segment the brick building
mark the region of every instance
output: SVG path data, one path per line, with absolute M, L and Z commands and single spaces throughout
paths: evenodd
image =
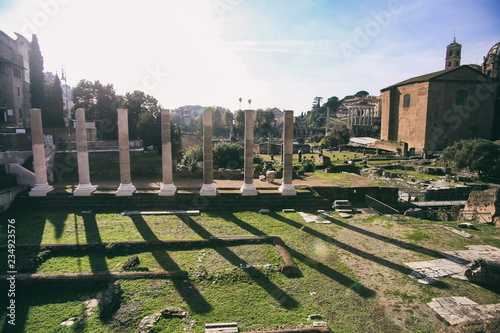
M 497 82 L 493 79 L 467 65 L 463 65 L 416 77 L 406 80 L 381 90 L 382 94 L 382 111 L 381 136 L 382 140 L 408 143 L 408 147 L 418 153 L 424 150 L 431 151 L 441 151 L 449 145 L 458 140 L 481 137 L 488 139 L 492 139 L 493 129 L 493 123 L 497 90 Z

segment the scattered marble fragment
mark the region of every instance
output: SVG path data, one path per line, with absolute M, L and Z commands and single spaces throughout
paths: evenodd
M 437 280 L 431 277 L 427 276 L 421 279 L 418 279 L 418 282 L 422 284 L 431 285 L 435 284 L 436 282 L 437 284 Z
M 60 323 L 60 326 L 72 326 L 75 322 L 76 318 L 71 318 L 67 319 L 67 320 Z
M 470 238 L 474 237 L 473 235 L 468 233 L 464 231 L 461 231 L 451 227 L 444 226 L 442 227 L 457 234 L 461 236 L 466 238 Z

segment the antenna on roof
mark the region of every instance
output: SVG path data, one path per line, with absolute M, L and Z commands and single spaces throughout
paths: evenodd
M 455 29 L 454 31 L 454 41 L 452 42 L 456 43 Z

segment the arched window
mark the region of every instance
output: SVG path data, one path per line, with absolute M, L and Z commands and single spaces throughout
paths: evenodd
M 405 94 L 404 96 L 403 107 L 409 107 L 410 105 L 410 94 Z
M 456 95 L 456 105 L 466 105 L 467 101 L 468 92 L 465 90 L 459 90 Z

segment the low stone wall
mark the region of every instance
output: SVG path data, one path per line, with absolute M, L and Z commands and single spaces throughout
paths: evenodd
M 398 152 L 398 149 L 400 149 L 402 154 L 407 154 L 408 152 L 408 144 L 404 142 L 394 142 L 381 140 L 377 140 L 375 143 L 371 143 L 367 144 L 367 147 L 372 148 L 377 148 L 386 150 L 394 152 Z

